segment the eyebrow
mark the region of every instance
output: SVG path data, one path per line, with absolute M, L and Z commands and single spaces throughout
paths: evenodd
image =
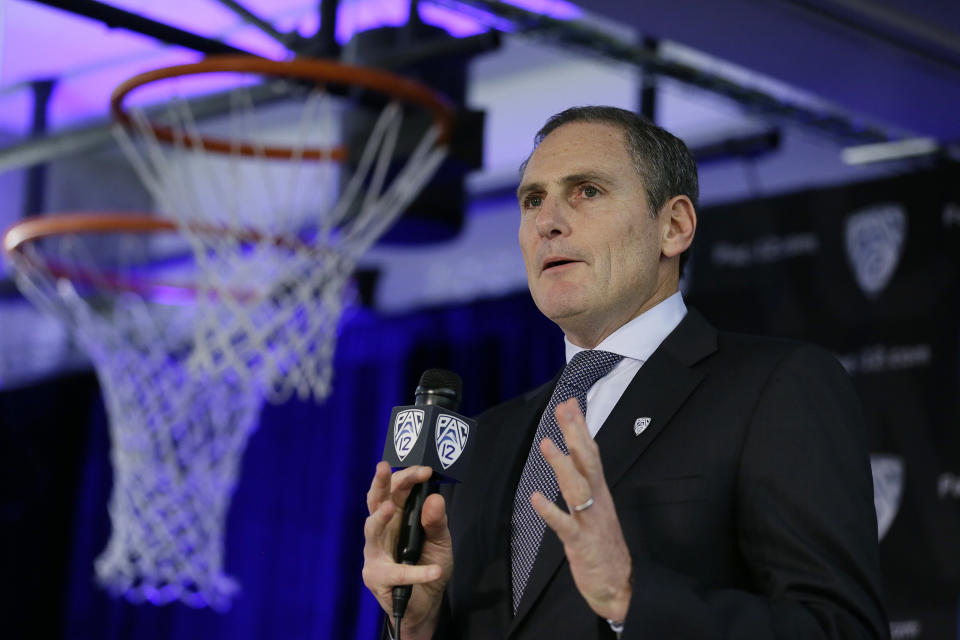
M 560 179 L 561 183 L 567 186 L 584 182 L 600 182 L 610 184 L 616 181 L 603 172 L 590 171 L 570 174 Z M 531 192 L 542 191 L 545 189 L 545 183 L 541 182 L 532 182 L 519 185 L 517 192 L 517 196 L 518 200 L 522 200 L 523 196 Z

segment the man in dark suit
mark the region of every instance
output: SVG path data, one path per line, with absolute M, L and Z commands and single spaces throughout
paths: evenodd
M 469 479 L 448 493 L 428 498 L 421 518 L 428 537 L 420 566 L 397 565 L 392 558 L 400 510 L 411 486 L 428 478 L 430 469 L 412 468 L 394 474 L 381 462 L 368 493 L 364 581 L 389 613 L 392 585 L 416 584 L 403 624 L 403 638 L 883 638 L 888 634 L 878 586 L 876 525 L 862 418 L 849 381 L 829 353 L 803 344 L 716 332 L 695 310 L 688 310 L 678 292 L 680 258 L 694 239 L 698 190 L 695 164 L 681 141 L 631 113 L 607 107 L 574 108 L 552 117 L 538 134 L 518 191 L 521 213 L 519 237 L 531 292 L 540 310 L 564 330 L 568 364 L 552 383 L 483 414 L 478 429 L 478 445 Z

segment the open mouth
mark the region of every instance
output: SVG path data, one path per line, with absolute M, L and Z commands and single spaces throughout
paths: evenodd
M 558 259 L 546 262 L 543 267 L 543 271 L 546 271 L 556 267 L 558 267 L 576 262 L 575 260 L 565 259 Z

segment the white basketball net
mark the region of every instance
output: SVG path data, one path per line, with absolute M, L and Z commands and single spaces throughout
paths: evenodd
M 263 399 L 282 400 L 294 393 L 321 399 L 330 393 L 332 360 L 345 283 L 359 257 L 411 201 L 442 160 L 446 149 L 435 145 L 439 131 L 431 127 L 398 169 L 394 157 L 403 123 L 403 108 L 390 102 L 380 114 L 351 176 L 343 176 L 335 163 L 207 153 L 198 145 L 201 125 L 186 101 L 171 97 L 164 119 L 180 136 L 171 146 L 157 141 L 142 110 L 132 109 L 135 133 L 118 128 L 118 139 L 159 208 L 176 219 L 181 233 L 152 238 L 126 233 L 53 237 L 29 243 L 12 255 L 19 287 L 38 305 L 60 316 L 94 361 L 110 417 L 114 486 L 109 508 L 113 528 L 108 546 L 95 563 L 99 581 L 132 600 L 160 603 L 178 600 L 193 605 L 227 609 L 237 586 L 223 571 L 223 537 L 226 514 L 248 436 L 256 426 Z M 264 132 L 278 134 L 284 144 L 300 149 L 339 143 L 340 117 L 335 100 L 320 90 L 310 91 L 297 106 L 297 125 L 285 126 L 292 103 L 281 104 L 268 123 L 243 88 L 233 94 L 229 116 L 204 127 L 226 127 L 235 139 L 259 140 Z M 189 284 L 156 270 L 156 250 L 178 248 L 189 258 Z M 171 291 L 181 300 L 170 305 Z
M 115 593 L 122 593 L 131 600 L 158 603 L 180 600 L 191 605 L 227 609 L 237 584 L 223 573 L 223 536 L 225 520 L 246 440 L 256 425 L 263 398 L 237 377 L 212 377 L 191 369 L 187 362 L 190 356 L 195 307 L 152 302 L 153 295 L 170 284 L 154 290 L 117 289 L 118 284 L 137 282 L 135 263 L 142 262 L 148 246 L 142 237 L 118 233 L 109 238 L 66 236 L 35 242 L 12 254 L 18 286 L 35 304 L 62 319 L 92 359 L 102 387 L 109 417 L 114 484 L 109 506 L 112 529 L 107 547 L 94 564 L 98 580 Z M 61 272 L 52 273 L 51 263 Z
M 436 145 L 440 130 L 429 128 L 398 170 L 396 159 L 397 142 L 404 125 L 403 107 L 395 101 L 386 105 L 373 126 L 353 173 L 345 180 L 336 162 L 302 159 L 303 149 L 338 145 L 342 116 L 338 101 L 319 88 L 300 94 L 301 103 L 256 108 L 246 86 L 231 92 L 230 114 L 201 127 L 187 102 L 173 95 L 163 115 L 150 114 L 152 121 L 161 121 L 177 133 L 173 144 L 158 141 L 143 109 L 130 109 L 135 131 L 117 127 L 118 140 L 161 211 L 177 219 L 192 245 L 199 270 L 199 310 L 191 366 L 212 376 L 234 374 L 256 386 L 272 401 L 282 401 L 295 392 L 302 398 L 324 399 L 330 392 L 335 335 L 341 312 L 343 287 L 357 260 L 411 202 L 445 157 L 447 148 Z M 237 141 L 252 141 L 257 152 L 251 157 L 236 153 L 210 153 L 201 148 L 201 134 L 222 136 Z M 264 150 L 269 143 L 294 147 L 293 159 L 268 159 Z

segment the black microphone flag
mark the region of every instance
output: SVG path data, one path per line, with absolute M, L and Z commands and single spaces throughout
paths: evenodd
M 394 468 L 403 468 L 418 465 L 430 466 L 438 476 L 448 480 L 461 481 L 467 468 L 474 447 L 476 422 L 438 406 L 413 406 L 394 407 L 391 417 L 390 428 L 384 449 L 383 458 Z

